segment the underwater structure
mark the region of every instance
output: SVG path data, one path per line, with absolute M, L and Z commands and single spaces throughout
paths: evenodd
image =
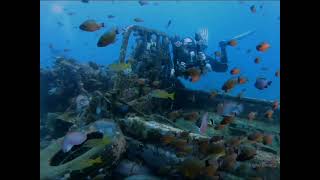
M 273 108 L 273 102 L 264 100 L 235 97 L 224 93 L 218 93 L 214 97 L 209 93 L 187 89 L 176 80 L 172 83 L 167 81 L 172 63 L 170 55 L 171 39 L 166 33 L 136 25 L 128 28 L 124 35 L 119 57 L 119 64 L 130 64 L 130 67 L 114 66 L 99 66 L 93 62 L 80 64 L 76 60 L 61 57 L 57 59 L 54 66 L 48 69 L 41 69 L 43 105 L 41 111 L 40 159 L 40 180 L 59 179 L 184 179 L 264 179 L 271 180 L 280 179 L 280 131 L 279 127 L 280 115 L 279 109 Z M 234 102 L 241 105 L 243 109 L 232 116 L 225 116 L 215 110 L 225 102 Z M 133 51 L 130 58 L 125 60 L 129 38 L 134 34 L 138 37 Z M 248 114 L 253 111 L 257 112 L 254 120 L 248 118 Z M 67 142 L 70 133 L 76 133 L 80 134 Z M 71 142 L 70 148 L 64 151 L 62 145 Z M 272 108 L 272 117 L 265 114 Z M 202 131 L 204 120 L 206 129 Z M 125 72 L 129 67 L 133 71 Z M 122 67 L 116 69 L 112 67 Z

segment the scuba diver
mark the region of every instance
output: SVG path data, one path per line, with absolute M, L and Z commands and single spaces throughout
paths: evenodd
M 228 69 L 228 58 L 227 54 L 226 47 L 229 41 L 222 40 L 219 44 L 221 51 L 221 55 L 217 56 L 217 54 L 214 58 L 204 53 L 208 46 L 208 28 L 204 28 L 199 30 L 199 31 L 195 33 L 195 38 L 187 37 L 182 40 L 177 35 L 171 39 L 173 46 L 173 67 L 170 72 L 170 77 L 186 75 L 184 73 L 187 69 L 192 68 L 198 68 L 201 72 L 201 74 L 212 71 L 217 72 L 226 72 Z M 250 31 L 231 38 L 233 40 L 238 40 L 249 35 L 255 31 Z

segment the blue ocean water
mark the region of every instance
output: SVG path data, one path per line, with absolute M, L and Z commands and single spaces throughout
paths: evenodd
M 106 65 L 114 62 L 118 59 L 121 42 L 121 36 L 119 36 L 115 44 L 106 47 L 100 48 L 96 46 L 99 37 L 109 29 L 115 26 L 125 27 L 129 25 L 136 24 L 166 32 L 170 35 L 178 34 L 182 37 L 193 36 L 196 31 L 200 28 L 208 28 L 209 32 L 209 43 L 206 53 L 212 55 L 215 51 L 219 50 L 218 43 L 222 40 L 226 40 L 250 30 L 255 30 L 255 33 L 239 41 L 238 47 L 228 47 L 228 54 L 230 63 L 229 70 L 234 67 L 240 68 L 241 74 L 249 78 L 249 82 L 239 86 L 232 90 L 230 94 L 237 95 L 242 89 L 246 89 L 244 96 L 254 98 L 272 100 L 279 100 L 280 96 L 280 79 L 275 77 L 275 73 L 280 67 L 280 5 L 279 1 L 164 1 L 158 1 L 158 5 L 151 4 L 141 7 L 137 1 L 91 1 L 88 3 L 83 3 L 80 1 L 40 1 L 40 66 L 50 66 L 55 56 L 64 56 L 71 57 L 81 62 L 94 61 L 100 64 Z M 203 76 L 199 82 L 195 83 L 185 82 L 189 88 L 210 91 L 216 89 L 220 89 L 224 82 L 231 77 L 229 71 L 225 73 L 219 73 L 213 72 Z M 99 22 L 105 23 L 106 27 L 96 32 L 84 32 L 79 29 L 79 25 L 87 19 L 93 19 Z M 268 88 L 262 91 L 255 88 L 254 85 L 255 79 L 261 75 L 272 81 L 272 85 Z M 256 51 L 255 46 L 263 41 L 267 42 L 272 46 L 267 52 L 263 53 Z M 261 57 L 261 64 L 254 64 L 254 57 Z M 132 20 L 137 17 L 142 18 L 145 22 L 137 23 Z M 256 5 L 257 13 L 252 13 L 249 8 L 253 5 Z M 173 21 L 168 29 L 164 28 L 169 20 Z M 116 17 L 112 19 L 107 19 L 110 14 Z M 251 53 L 246 53 L 247 49 L 251 49 Z M 267 67 L 266 71 L 260 70 Z M 74 13 L 72 16 L 67 13 Z M 65 53 L 63 49 L 67 49 Z

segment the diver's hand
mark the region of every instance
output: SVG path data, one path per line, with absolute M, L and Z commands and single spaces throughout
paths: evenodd
M 170 77 L 173 77 L 175 72 L 175 71 L 176 70 L 172 69 L 171 68 Z
M 207 62 L 206 66 L 205 66 L 208 71 L 212 71 L 212 68 L 210 64 L 208 63 Z

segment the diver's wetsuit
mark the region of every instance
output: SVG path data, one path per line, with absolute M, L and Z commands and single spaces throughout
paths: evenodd
M 219 45 L 221 49 L 221 57 L 216 57 L 214 58 L 208 55 L 203 52 L 206 47 L 202 47 L 196 43 L 191 43 L 193 44 L 186 46 L 182 45 L 179 47 L 175 47 L 174 45 L 173 52 L 173 60 L 175 72 L 175 76 L 182 76 L 184 71 L 189 68 L 194 67 L 198 68 L 203 72 L 205 68 L 206 64 L 210 64 L 211 66 L 212 71 L 219 72 L 225 72 L 228 70 L 228 66 L 227 62 L 228 62 L 226 49 L 227 43 L 223 41 L 218 44 Z M 205 59 L 201 59 L 198 55 L 202 53 L 205 55 Z M 191 57 L 190 52 L 193 52 L 191 51 L 195 52 L 193 58 Z M 186 65 L 180 65 L 182 61 Z M 172 41 L 177 41 L 177 38 Z

